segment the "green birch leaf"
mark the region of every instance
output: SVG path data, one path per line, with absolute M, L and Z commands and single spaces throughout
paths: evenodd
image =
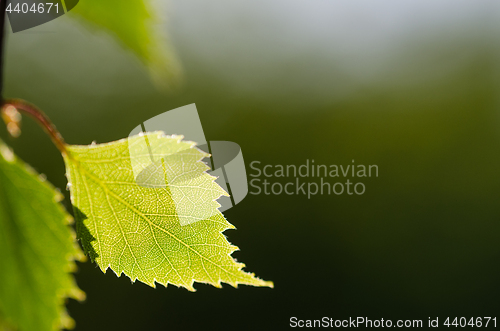
M 69 13 L 80 19 L 89 26 L 111 34 L 123 46 L 134 54 L 150 69 L 150 73 L 154 81 L 159 85 L 167 88 L 178 83 L 181 75 L 181 67 L 165 33 L 161 33 L 166 29 L 159 14 L 162 10 L 158 7 L 160 3 L 149 0 L 123 0 L 117 1 L 83 0 Z
M 77 217 L 77 233 L 83 244 L 85 250 L 103 271 L 110 268 L 118 275 L 125 274 L 133 281 L 138 280 L 155 288 L 155 282 L 166 286 L 170 283 L 194 291 L 193 285 L 195 281 L 220 287 L 222 282 L 236 286 L 240 284 L 272 287 L 273 283 L 258 279 L 253 274 L 242 271 L 244 264 L 236 262 L 230 255 L 238 248 L 229 243 L 222 232 L 233 227 L 218 210 L 220 206 L 216 200 L 227 193 L 214 181 L 215 177 L 205 173 L 208 168 L 201 160 L 208 155 L 196 148 L 193 142 L 182 141 L 183 136 L 165 136 L 161 131 L 136 136 L 110 143 L 86 146 L 67 146 L 68 151 L 65 160 L 72 201 Z
M 67 314 L 64 306 L 67 298 L 84 299 L 84 293 L 78 289 L 71 273 L 76 267 L 74 260 L 85 258 L 77 245 L 74 231 L 67 225 L 73 220 L 59 202 L 63 197 L 49 183 L 16 157 L 9 148 L 0 141 L 0 330 L 41 331 L 73 327 L 73 321 Z

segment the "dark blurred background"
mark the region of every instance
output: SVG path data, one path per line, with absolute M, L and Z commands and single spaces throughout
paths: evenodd
M 247 167 L 254 159 L 266 164 L 303 164 L 307 158 L 318 164 L 378 164 L 380 177 L 365 180 L 366 194 L 333 196 L 248 195 L 239 205 L 224 214 L 238 229 L 225 232 L 231 242 L 242 249 L 233 256 L 247 265 L 247 270 L 275 283 L 275 289 L 247 287 L 218 289 L 198 283 L 195 294 L 172 286 L 151 288 L 109 271 L 105 275 L 91 262 L 80 264 L 75 278 L 88 297 L 84 303 L 69 302 L 69 311 L 77 323 L 76 330 L 258 329 L 287 328 L 292 315 L 306 320 L 327 316 L 337 319 L 361 316 L 377 319 L 415 319 L 494 316 L 500 311 L 500 204 L 500 4 L 496 1 L 347 1 L 228 1 L 170 1 L 164 10 L 167 30 L 184 69 L 184 87 L 168 92 L 157 90 L 140 61 L 121 48 L 110 35 L 90 32 L 68 15 L 33 29 L 7 36 L 5 96 L 28 99 L 49 115 L 69 144 L 103 143 L 126 137 L 136 125 L 162 112 L 196 102 L 207 139 L 234 141 L 241 146 Z M 65 205 L 70 208 L 63 159 L 45 134 L 32 120 L 24 119 L 22 136 L 14 141 L 0 128 L 0 135 L 19 156 L 66 193 Z

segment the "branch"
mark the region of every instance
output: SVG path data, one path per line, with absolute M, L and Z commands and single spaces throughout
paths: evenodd
M 3 86 L 4 78 L 3 80 L 4 72 L 3 68 L 4 69 L 5 37 L 6 15 L 7 0 L 0 0 L 0 100 L 3 100 Z

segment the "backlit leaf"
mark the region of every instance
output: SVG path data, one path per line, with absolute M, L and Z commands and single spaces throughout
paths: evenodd
M 85 21 L 86 25 L 108 32 L 116 38 L 122 46 L 130 50 L 148 67 L 155 82 L 162 86 L 168 87 L 175 84 L 180 80 L 181 68 L 165 33 L 166 28 L 163 24 L 162 10 L 158 7 L 160 3 L 149 0 L 124 0 L 116 1 L 86 0 L 79 2 L 70 14 Z
M 63 197 L 49 183 L 21 161 L 0 141 L 0 330 L 37 330 L 41 331 L 72 327 L 73 321 L 66 313 L 64 305 L 67 298 L 84 299 L 84 293 L 77 288 L 71 273 L 76 267 L 74 260 L 84 258 L 83 254 L 77 246 L 74 234 L 68 224 L 73 220 L 58 201 Z
M 194 147 L 194 143 L 181 140 L 183 136 L 165 136 L 160 131 L 105 144 L 85 146 L 67 146 L 69 152 L 65 157 L 72 202 L 77 216 L 77 230 L 85 249 L 104 272 L 109 267 L 118 275 L 125 274 L 134 281 L 138 280 L 152 286 L 156 283 L 165 285 L 169 283 L 192 290 L 194 281 L 212 284 L 219 288 L 222 282 L 236 286 L 240 284 L 273 287 L 272 283 L 261 280 L 241 270 L 244 265 L 236 262 L 230 255 L 238 248 L 228 242 L 222 232 L 233 227 L 218 210 L 217 198 L 227 194 L 206 171 L 208 167 L 201 160 L 208 155 Z

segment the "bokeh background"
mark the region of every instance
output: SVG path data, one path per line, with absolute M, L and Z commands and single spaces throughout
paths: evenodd
M 84 303 L 70 301 L 68 307 L 80 330 L 279 329 L 288 327 L 291 315 L 308 320 L 328 316 L 337 319 L 361 316 L 376 319 L 495 316 L 500 310 L 500 93 L 500 3 L 494 0 L 334 1 L 314 0 L 194 1 L 170 0 L 164 8 L 165 26 L 184 69 L 184 86 L 169 92 L 156 89 L 142 63 L 104 33 L 91 32 L 68 15 L 33 29 L 7 36 L 5 96 L 27 99 L 46 111 L 69 144 L 107 143 L 127 136 L 136 125 L 162 112 L 196 102 L 207 139 L 235 141 L 241 146 L 247 166 L 256 159 L 264 164 L 302 164 L 309 158 L 320 164 L 378 164 L 380 177 L 367 180 L 365 195 L 317 196 L 309 200 L 303 196 L 248 195 L 239 205 L 224 214 L 238 229 L 225 232 L 231 242 L 242 249 L 233 255 L 261 278 L 275 281 L 275 289 L 246 287 L 218 289 L 198 283 L 195 294 L 172 286 L 154 289 L 108 271 L 105 275 L 91 262 L 80 264 L 75 278 L 88 297 Z M 65 205 L 70 209 L 62 158 L 43 131 L 32 121 L 25 118 L 22 136 L 14 141 L 0 128 L 0 135 L 18 155 L 66 193 Z

